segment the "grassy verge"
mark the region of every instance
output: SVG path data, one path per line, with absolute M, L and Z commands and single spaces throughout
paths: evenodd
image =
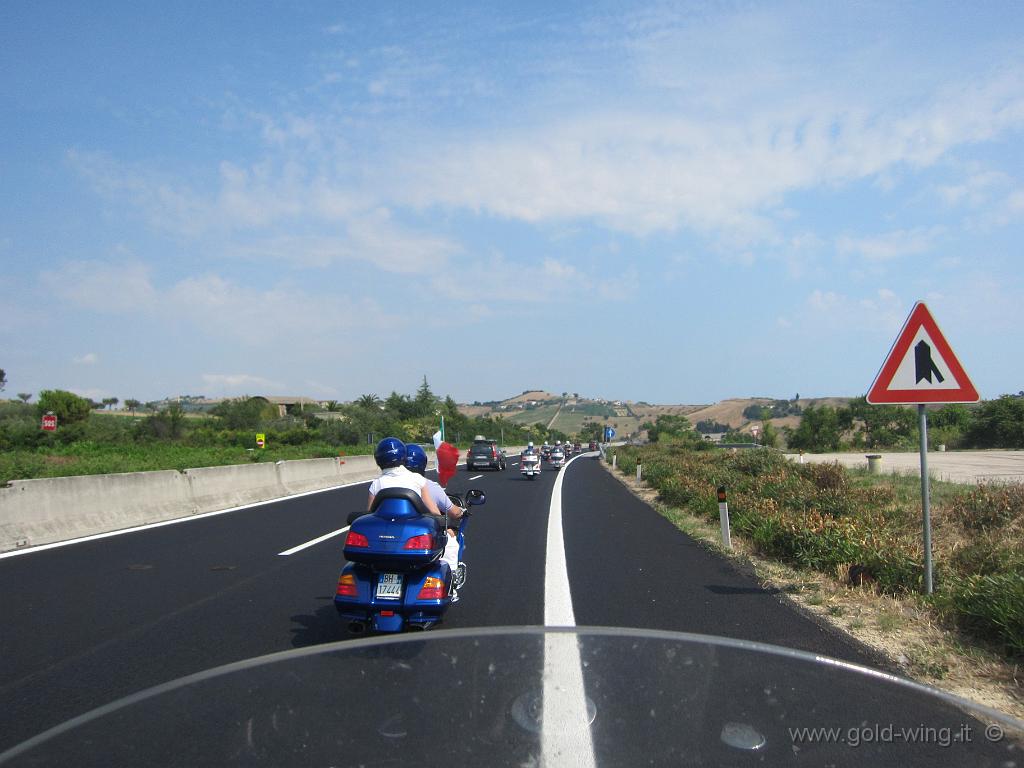
M 757 552 L 793 566 L 832 575 L 897 598 L 922 592 L 923 558 L 920 525 L 920 502 L 915 480 L 874 476 L 847 470 L 837 464 L 794 464 L 773 451 L 694 452 L 670 445 L 617 448 L 617 465 L 624 474 L 635 476 L 637 463 L 643 464 L 643 477 L 666 506 L 683 508 L 708 521 L 718 520 L 716 487 L 727 485 L 733 532 L 746 538 Z M 996 643 L 1009 658 L 1024 659 L 1024 485 L 961 486 L 935 482 L 933 502 L 933 552 L 936 594 L 926 602 L 935 615 L 984 641 Z
M 869 579 L 858 585 L 851 585 L 846 565 L 830 571 L 800 565 L 761 549 L 750 537 L 733 530 L 732 551 L 722 549 L 714 485 L 709 492 L 714 514 L 696 505 L 666 504 L 647 471 L 652 468 L 650 453 L 637 453 L 645 460 L 643 484 L 635 481 L 635 463 L 622 448 L 617 449 L 620 471 L 615 476 L 680 529 L 709 548 L 753 568 L 761 582 L 778 589 L 810 613 L 863 642 L 891 660 L 891 664 L 911 677 L 1024 720 L 1024 659 L 1010 651 L 1004 642 L 987 640 L 988 635 L 967 630 L 933 600 L 911 591 L 885 592 Z M 847 477 L 851 484 L 864 487 L 879 486 L 905 507 L 919 538 L 920 482 L 915 478 L 869 476 L 861 472 L 850 472 Z M 935 506 L 942 500 L 944 509 L 956 508 L 947 502 L 972 494 L 973 489 L 949 483 L 932 489 Z M 952 546 L 956 538 L 948 526 L 940 523 L 942 546 Z M 730 489 L 730 512 L 735 512 L 736 498 Z M 715 478 L 728 476 L 727 466 Z

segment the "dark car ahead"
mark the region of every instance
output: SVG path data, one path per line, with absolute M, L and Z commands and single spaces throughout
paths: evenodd
M 497 441 L 490 440 L 475 441 L 467 454 L 466 465 L 468 471 L 483 468 L 490 468 L 495 470 L 502 471 L 506 469 L 506 459 L 504 451 L 498 447 Z

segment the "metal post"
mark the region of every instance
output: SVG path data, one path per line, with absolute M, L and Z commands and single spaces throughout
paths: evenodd
M 928 472 L 927 455 L 928 446 L 927 435 L 927 418 L 925 405 L 919 403 L 918 408 L 920 431 L 920 458 L 922 493 L 923 530 L 925 593 L 930 595 L 933 591 L 933 582 L 930 519 L 930 485 Z
M 719 505 L 722 542 L 724 548 L 731 550 L 731 543 L 730 526 L 726 490 L 726 486 L 719 486 L 717 492 Z

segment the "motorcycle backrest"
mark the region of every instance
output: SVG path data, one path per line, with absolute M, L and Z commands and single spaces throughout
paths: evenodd
M 407 488 L 394 487 L 383 489 L 376 494 L 369 513 L 392 519 L 398 519 L 431 514 L 425 505 L 419 493 Z

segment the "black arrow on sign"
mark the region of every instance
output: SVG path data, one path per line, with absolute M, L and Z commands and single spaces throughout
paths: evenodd
M 933 383 L 932 379 L 933 373 L 939 383 L 943 383 L 944 379 L 931 357 L 931 347 L 922 339 L 915 347 L 915 369 L 916 377 L 915 384 L 919 383 L 923 380 Z

